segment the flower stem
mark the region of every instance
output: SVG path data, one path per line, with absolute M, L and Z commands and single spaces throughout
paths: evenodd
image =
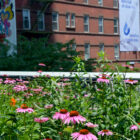
M 132 102 L 132 97 L 131 99 L 132 95 L 131 92 L 132 94 L 132 86 L 130 84 L 130 89 L 129 102 L 129 111 L 131 116 L 131 112 Z
M 26 121 L 25 123 L 26 114 L 24 112 L 24 125 L 26 131 Z
M 42 128 L 42 124 L 40 122 L 40 139 L 38 140 L 41 140 L 41 136 Z

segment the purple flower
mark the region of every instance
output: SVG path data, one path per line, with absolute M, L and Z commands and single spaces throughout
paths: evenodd
M 49 104 L 51 105 L 45 105 L 45 108 L 48 109 L 52 108 L 53 106 L 53 104 Z
M 25 86 L 27 85 L 15 85 L 17 86 L 13 87 L 13 91 L 14 90 L 17 92 L 23 91 L 27 91 L 29 89 Z
M 57 119 L 65 120 L 65 117 L 66 119 L 69 115 L 68 111 L 65 109 L 61 109 L 60 112 L 56 112 L 53 116 L 53 119 L 59 120 Z
M 96 124 L 94 124 L 90 122 L 89 122 L 85 124 L 87 127 L 92 128 L 98 127 L 98 125 Z
M 6 84 L 12 84 L 16 83 L 16 80 L 9 78 L 5 78 L 7 79 L 3 82 Z
M 17 112 L 20 113 L 27 113 L 25 112 L 31 113 L 35 111 L 31 108 L 27 108 L 29 107 L 25 104 L 22 104 L 21 107 L 16 109 Z
M 137 125 L 131 125 L 130 130 L 136 130 L 137 131 L 139 129 Z M 140 125 L 140 123 L 137 124 Z
M 98 78 L 97 81 L 98 83 L 102 82 L 105 83 L 109 83 L 109 79 L 108 79 L 105 77 L 100 77 L 102 78 Z
M 114 135 L 113 134 L 110 130 L 104 129 L 106 130 L 101 130 L 103 131 L 98 132 L 98 135 L 103 135 L 101 136 L 108 135 L 106 136 L 110 135 Z
M 123 64 L 122 66 L 126 68 L 133 69 L 135 67 L 132 66 Z
M 72 133 L 71 135 L 73 139 L 74 140 L 98 140 L 98 138 L 87 130 L 88 129 L 82 129 L 78 132 Z
M 49 120 L 49 118 L 45 117 L 41 118 L 34 118 L 34 121 L 40 123 L 41 123 L 45 122 Z
M 46 65 L 44 63 L 40 63 L 37 65 L 45 67 Z
M 82 122 L 85 122 L 86 120 L 87 119 L 82 116 L 78 114 L 80 113 L 77 111 L 71 111 L 68 116 L 66 119 L 65 117 L 64 124 L 69 124 L 70 122 L 74 124 Z
M 132 80 L 128 79 L 123 81 L 126 83 L 133 84 L 139 83 L 138 82 L 138 80 Z

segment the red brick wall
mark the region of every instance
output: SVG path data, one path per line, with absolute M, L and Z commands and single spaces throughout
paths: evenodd
M 97 52 L 98 53 L 99 51 L 99 43 L 104 43 L 104 50 L 106 54 L 106 57 L 111 60 L 115 60 L 114 57 L 114 44 L 119 44 L 119 35 L 114 35 L 114 27 L 113 29 L 114 24 L 113 19 L 117 17 L 119 18 L 119 16 L 118 9 L 114 8 L 113 7 L 113 0 L 103 0 L 103 6 L 98 6 L 98 0 L 89 0 L 89 4 L 85 4 L 84 5 L 83 0 L 56 0 L 51 6 L 45 13 L 45 23 L 46 31 L 51 31 L 51 25 L 52 27 L 51 20 L 51 12 L 56 10 L 59 14 L 59 31 L 55 32 L 53 32 L 53 35 L 49 39 L 53 42 L 60 42 L 64 43 L 74 38 L 77 45 L 77 51 L 81 50 L 84 51 L 84 44 L 86 43 L 90 43 L 90 52 L 91 58 L 98 58 Z M 35 4 L 31 4 L 29 0 L 16 0 L 16 4 L 17 12 L 16 14 L 17 18 L 17 27 L 18 29 L 22 29 L 22 8 L 27 8 L 31 9 L 31 27 L 36 21 L 37 12 L 41 7 L 41 5 Z M 120 52 L 120 59 L 119 61 L 124 64 L 126 60 L 131 61 L 139 60 L 140 58 L 140 52 Z M 75 13 L 76 19 L 76 26 L 75 30 L 68 30 L 66 27 L 66 23 L 65 16 L 66 12 Z M 83 16 L 86 14 L 88 14 L 90 18 L 89 21 L 89 33 L 84 33 Z M 104 33 L 99 35 L 98 30 L 98 18 L 99 16 L 103 16 L 104 20 Z M 136 64 L 136 66 L 140 66 L 139 64 Z M 84 59 L 84 54 L 83 57 Z

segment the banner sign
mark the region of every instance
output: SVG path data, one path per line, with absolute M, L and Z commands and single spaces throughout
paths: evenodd
M 140 27 L 139 6 L 139 0 L 119 0 L 119 12 L 120 28 L 120 51 L 140 51 Z
M 0 0 L 0 39 L 2 42 L 3 38 L 6 38 L 9 42 L 11 45 L 12 46 L 17 44 L 16 29 L 16 20 L 15 5 L 15 0 Z

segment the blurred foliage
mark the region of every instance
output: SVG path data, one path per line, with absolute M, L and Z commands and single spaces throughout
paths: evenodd
M 75 57 L 81 54 L 83 52 L 76 52 L 76 51 L 72 49 L 72 45 L 74 42 L 74 40 L 72 40 L 64 44 L 60 43 L 56 43 L 50 44 L 46 38 L 42 38 L 38 39 L 34 38 L 30 40 L 23 36 L 20 36 L 18 39 L 17 49 L 17 53 L 15 53 L 11 56 L 12 55 L 7 56 L 8 51 L 8 47 L 5 45 L 3 45 L 0 49 L 1 49 L 0 66 L 0 70 L 19 71 L 35 71 L 40 69 L 40 66 L 38 66 L 39 63 L 43 63 L 46 64 L 46 67 L 44 67 L 40 70 L 47 71 L 70 71 L 74 64 L 73 57 Z M 94 61 L 95 60 L 90 60 L 86 61 L 82 60 L 86 67 L 87 72 L 88 71 L 93 71 L 92 61 Z

